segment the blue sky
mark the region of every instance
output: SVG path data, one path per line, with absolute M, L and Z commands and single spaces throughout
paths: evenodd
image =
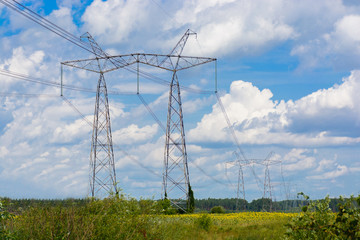
M 144 53 L 167 54 L 188 28 L 198 33 L 196 38 L 190 37 L 184 49 L 184 55 L 218 58 L 218 86 L 220 95 L 245 155 L 251 159 L 264 159 L 270 152 L 274 152 L 272 159 L 283 163 L 271 167 L 270 172 L 274 196 L 278 199 L 294 198 L 297 192 L 302 191 L 314 198 L 355 194 L 360 193 L 360 109 L 358 103 L 360 99 L 360 5 L 357 1 L 325 0 L 315 1 L 261 0 L 251 1 L 243 0 L 180 1 L 141 0 L 65 1 L 20 1 L 32 10 L 77 36 L 88 31 L 109 54 Z M 87 197 L 90 147 L 92 129 L 71 107 L 60 98 L 58 88 L 31 83 L 0 75 L 0 196 L 19 198 L 57 198 Z M 182 95 L 189 162 L 190 179 L 196 198 L 221 197 L 235 197 L 236 168 L 231 168 L 224 163 L 235 160 L 233 153 L 236 148 L 227 129 L 227 125 L 214 94 L 199 94 L 183 91 Z M 126 150 L 141 166 L 119 151 L 115 151 L 116 169 L 119 185 L 125 193 L 135 197 L 161 198 L 161 181 L 164 145 L 164 134 L 135 95 L 109 95 L 114 143 Z M 60 62 L 91 57 L 89 53 L 0 4 L 0 69 L 19 73 L 49 81 L 59 82 Z M 141 93 L 160 120 L 166 124 L 168 87 L 141 78 Z M 214 65 L 210 64 L 179 73 L 180 82 L 183 86 L 214 91 Z M 126 71 L 118 71 L 105 76 L 109 90 L 136 92 L 136 76 Z M 95 94 L 65 90 L 64 94 L 91 122 L 93 117 Z M 98 75 L 67 68 L 64 72 L 64 82 L 68 84 L 95 89 Z M 258 187 L 249 167 L 244 167 L 246 200 L 261 198 L 263 190 Z M 169 74 L 142 66 L 142 70 L 167 80 Z M 264 167 L 259 165 L 253 168 L 260 179 L 264 179 Z M 196 166 L 206 171 L 205 176 Z M 37 96 L 23 96 L 29 93 Z

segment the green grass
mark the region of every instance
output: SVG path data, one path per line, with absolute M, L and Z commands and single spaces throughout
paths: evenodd
M 281 213 L 251 212 L 216 214 L 201 213 L 191 214 L 174 214 L 175 210 L 170 208 L 169 201 L 137 200 L 123 196 L 114 196 L 103 200 L 88 200 L 80 204 L 50 205 L 36 205 L 14 211 L 15 215 L 9 213 L 0 200 L 0 239 L 29 239 L 38 240 L 47 239 L 67 239 L 71 240 L 84 239 L 98 240 L 115 239 L 152 239 L 156 240 L 199 239 L 291 239 L 360 239 L 360 197 L 344 200 L 338 207 L 339 213 L 333 213 L 329 207 L 330 200 L 327 196 L 324 200 L 310 202 L 303 208 L 303 213 Z
M 114 197 L 102 200 L 90 201 L 86 204 L 79 206 L 43 206 L 30 207 L 14 217 L 3 221 L 12 239 L 32 239 L 36 240 L 49 239 L 83 239 L 100 240 L 113 239 L 172 239 L 278 239 L 285 234 L 284 224 L 289 218 L 287 214 L 281 215 L 275 213 L 271 214 L 265 213 L 211 214 L 192 214 L 166 215 L 170 209 L 163 209 L 164 204 L 150 200 L 138 200 L 122 197 Z

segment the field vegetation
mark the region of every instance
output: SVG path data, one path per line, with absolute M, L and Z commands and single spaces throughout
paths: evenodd
M 207 211 L 196 208 L 196 213 L 188 214 L 178 214 L 170 205 L 169 200 L 159 201 L 144 199 L 138 200 L 123 195 L 110 197 L 102 200 L 89 199 L 69 200 L 30 200 L 26 201 L 3 199 L 0 208 L 0 239 L 122 239 L 360 239 L 360 212 L 359 208 L 360 198 L 338 199 L 341 203 L 338 207 L 339 212 L 335 213 L 330 208 L 330 201 L 329 197 L 319 201 L 310 201 L 305 194 L 301 212 L 295 213 L 247 211 L 235 213 L 220 204 Z M 27 202 L 27 206 L 22 203 Z

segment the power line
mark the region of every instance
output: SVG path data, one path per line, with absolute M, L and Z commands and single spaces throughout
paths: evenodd
M 158 3 L 154 0 L 151 0 L 151 2 L 152 2 L 160 8 L 158 9 L 161 9 L 163 13 L 167 16 L 172 20 L 174 20 L 173 17 L 174 16 L 172 16 Z M 175 20 L 176 22 L 176 19 Z
M 216 91 L 216 97 L 217 97 L 220 108 L 221 109 L 226 121 L 230 132 L 236 145 L 240 152 L 244 160 L 246 161 L 246 158 L 244 153 L 240 146 L 239 142 L 234 129 L 233 125 L 231 123 L 225 108 L 218 93 Z
M 59 36 L 69 41 L 83 49 L 92 53 L 90 46 L 80 41 L 80 39 L 75 36 L 64 29 L 46 19 L 22 4 L 14 0 L 11 1 L 7 0 L 0 0 L 0 2 L 29 19 L 49 30 Z
M 27 7 L 23 5 L 15 0 L 9 1 L 11 0 L 0 0 L 0 2 L 17 12 L 45 28 L 59 36 L 89 52 L 96 54 L 92 48 L 87 43 L 82 41 L 77 37 L 64 29 L 41 16 Z M 145 78 L 163 85 L 169 86 L 170 82 L 155 76 L 149 73 L 139 70 L 140 75 Z M 185 91 L 201 94 L 209 94 L 213 91 L 205 91 L 183 86 L 179 86 Z M 137 69 L 131 66 L 126 66 L 125 69 L 130 72 L 136 73 Z M 87 90 L 83 89 L 81 91 L 94 92 L 94 90 Z M 104 52 L 105 55 L 108 56 L 108 54 Z M 108 92 L 112 95 L 113 93 Z
M 66 84 L 60 85 L 62 84 L 53 81 L 43 80 L 45 79 L 36 78 L 19 73 L 14 72 L 6 70 L 0 69 L 0 75 L 6 76 L 29 82 L 45 85 L 58 88 L 61 88 L 61 86 L 65 89 L 76 91 L 94 93 L 96 93 L 96 90 L 94 89 L 85 88 L 72 85 L 68 85 Z M 137 94 L 134 92 L 128 92 L 112 91 L 108 91 L 108 94 L 115 95 L 132 95 Z
M 60 84 L 56 82 L 48 81 L 42 79 L 30 77 L 26 75 L 8 71 L 4 70 L 0 70 L 0 74 L 3 75 L 16 78 L 22 80 L 45 85 L 56 87 L 60 88 Z M 145 100 L 140 94 L 137 94 L 142 103 L 163 131 L 166 132 L 166 128 L 157 117 Z M 233 128 L 228 117 L 225 109 L 218 94 L 216 94 L 220 104 L 223 113 L 227 121 L 227 123 L 232 134 L 239 149 L 241 149 Z M 16 96 L 35 97 L 44 96 L 51 97 L 55 97 L 55 95 L 37 94 L 32 94 L 10 93 L 0 93 L 1 96 Z M 202 173 L 216 182 L 223 185 L 229 185 L 222 182 L 208 174 L 199 166 L 189 158 L 188 158 L 195 167 L 199 169 Z M 63 100 L 81 116 L 91 127 L 92 125 L 87 119 L 67 98 L 63 97 Z M 75 86 L 69 85 L 63 85 L 63 87 L 70 90 L 90 92 L 96 92 L 96 90 L 81 88 Z M 109 91 L 109 94 L 136 94 L 134 93 L 127 93 L 121 92 Z M 244 158 L 244 153 L 242 153 Z
M 0 75 L 1 75 L 14 78 L 25 81 L 34 83 L 41 84 L 58 88 L 61 88 L 61 84 L 57 82 L 45 80 L 46 79 L 37 78 L 7 70 L 1 69 L 0 70 Z M 96 90 L 67 84 L 63 84 L 62 87 L 65 89 L 76 91 L 92 93 L 96 93 Z M 185 91 L 203 94 L 207 94 L 212 93 L 209 91 L 203 91 L 192 88 L 181 86 L 180 87 Z M 126 92 L 109 90 L 108 93 L 110 95 L 134 95 L 137 93 L 133 92 Z M 162 82 L 162 79 L 157 77 L 152 78 L 148 77 L 145 77 L 148 79 L 161 84 L 168 86 L 168 84 L 164 82 L 165 80 Z
M 57 99 L 58 95 L 48 94 L 29 93 L 25 93 L 11 92 L 0 92 L 0 96 L 4 96 L 17 97 L 26 97 L 30 98 L 43 97 L 51 97 L 49 98 L 56 97 Z
M 157 177 L 162 178 L 162 175 L 156 172 L 150 168 L 143 164 L 134 157 L 131 155 L 118 145 L 117 144 L 113 144 L 114 148 L 122 152 L 125 156 L 129 158 L 134 162 L 150 173 Z
M 147 171 L 160 178 L 162 177 L 162 176 L 150 168 L 146 166 L 139 161 L 126 151 L 118 145 L 117 144 L 113 144 L 113 147 L 122 152 L 125 156 L 129 158 L 134 162 Z M 79 115 L 85 123 L 86 122 L 92 129 L 93 125 L 90 121 L 89 121 L 85 115 L 81 113 L 81 112 L 70 100 L 63 96 L 61 97 L 76 113 L 80 114 Z
M 93 125 L 86 117 L 86 116 L 81 113 L 71 102 L 71 101 L 64 96 L 61 96 L 61 97 L 73 110 L 79 114 L 82 118 L 89 126 L 93 127 Z
M 148 105 L 143 97 L 139 94 L 137 95 L 147 110 L 154 119 L 161 129 L 166 133 L 166 129 L 165 127 L 156 115 L 151 109 L 149 105 Z M 201 171 L 204 175 L 213 180 L 213 181 L 222 185 L 228 186 L 229 185 L 215 178 L 209 174 L 197 164 L 188 156 L 187 155 L 188 161 L 189 159 L 191 164 L 192 164 Z
M 31 20 L 35 22 L 54 33 L 61 37 L 86 50 L 97 55 L 93 48 L 92 50 L 89 45 L 83 42 L 78 38 L 57 25 L 47 20 L 38 14 L 31 10 L 25 6 L 14 0 L 11 2 L 7 0 L 0 0 L 0 2 Z M 23 80 L 43 84 L 55 87 L 59 87 L 59 83 L 42 81 L 34 79 L 27 78 L 22 76 L 11 76 Z M 150 80 L 160 82 L 167 85 L 172 84 L 167 81 L 153 76 L 154 75 L 137 70 L 137 73 L 141 74 L 141 76 Z M 97 92 L 94 90 L 81 88 L 74 86 L 69 86 L 63 85 L 63 87 L 72 90 L 84 91 L 93 92 Z M 213 92 L 211 91 L 204 91 L 187 87 L 181 86 L 184 90 L 208 94 Z M 141 97 L 140 99 L 151 114 L 156 121 L 156 118 L 158 123 L 161 127 L 161 122 L 157 119 L 156 115 L 152 112 L 148 105 L 144 104 L 144 100 Z M 217 95 L 219 102 L 221 108 L 227 120 L 228 125 L 231 126 L 229 119 L 218 95 Z M 235 134 L 235 131 L 230 127 L 236 143 L 240 151 L 245 159 L 246 159 L 240 147 Z M 205 171 L 193 162 L 194 165 L 206 175 L 211 178 L 218 183 L 223 183 L 218 180 L 214 178 L 210 175 L 207 175 Z M 134 73 L 134 67 L 125 67 L 125 69 L 129 71 Z M 183 49 L 184 42 L 179 42 Z M 161 8 L 162 7 L 152 0 L 156 4 Z M 162 129 L 166 131 L 163 125 Z M 64 99 L 65 102 L 69 100 Z M 164 10 L 165 14 L 167 12 Z M 73 108 L 76 107 L 72 105 Z

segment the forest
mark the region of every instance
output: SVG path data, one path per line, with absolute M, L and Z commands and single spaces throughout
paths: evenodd
M 226 198 L 222 199 L 218 198 L 209 198 L 205 199 L 195 199 L 195 212 L 209 212 L 214 206 L 220 206 L 224 208 L 227 213 L 249 211 L 259 212 L 263 211 L 286 212 L 300 212 L 302 206 L 306 205 L 307 201 L 303 199 L 276 201 L 272 201 L 269 199 L 263 198 L 252 200 L 251 202 L 241 199 L 239 201 L 235 198 Z M 64 207 L 78 206 L 79 207 L 84 206 L 92 200 L 89 198 L 83 198 L 79 199 L 75 198 L 61 199 L 22 199 L 0 198 L 9 211 L 13 213 L 18 213 L 32 207 L 55 207 L 59 206 Z M 338 211 L 337 205 L 341 202 L 340 198 L 331 198 L 329 204 L 330 209 L 334 212 Z M 157 202 L 161 200 L 153 200 Z

